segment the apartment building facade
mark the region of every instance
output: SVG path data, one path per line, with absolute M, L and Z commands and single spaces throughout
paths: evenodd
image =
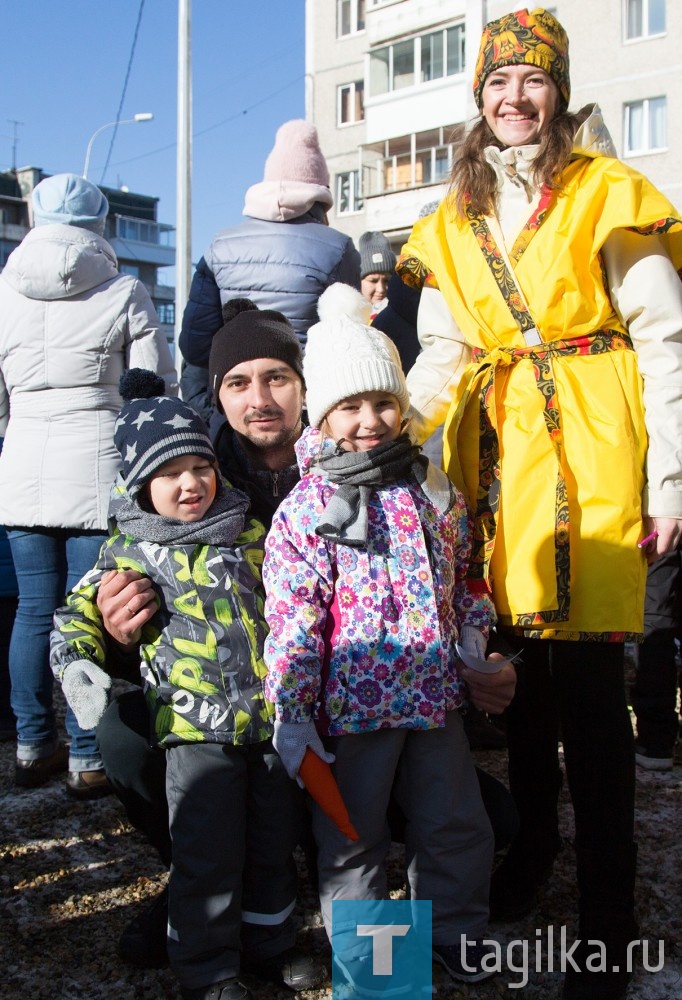
M 306 117 L 316 124 L 332 178 L 335 203 L 329 222 L 356 239 L 367 229 L 382 230 L 398 250 L 423 206 L 444 196 L 451 164 L 468 124 L 477 116 L 470 87 L 481 31 L 486 22 L 523 6 L 501 0 L 306 0 Z M 569 34 L 572 89 L 571 110 L 596 101 L 601 108 L 620 157 L 648 176 L 677 205 L 682 204 L 682 4 L 677 0 L 561 0 L 546 5 L 563 24 Z

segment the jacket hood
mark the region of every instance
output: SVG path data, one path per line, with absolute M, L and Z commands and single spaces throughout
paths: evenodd
M 333 199 L 330 189 L 321 185 L 305 182 L 283 181 L 263 181 L 252 186 L 246 191 L 243 215 L 267 221 L 284 222 L 305 215 L 317 201 L 330 209 L 333 205 Z
M 576 132 L 574 138 L 572 157 L 586 156 L 592 158 L 602 156 L 617 158 L 617 152 L 609 132 L 604 122 L 602 113 L 598 104 L 586 105 L 583 111 L 587 112 L 587 116 Z M 500 169 L 513 164 L 516 170 L 527 182 L 532 163 L 539 149 L 538 144 L 530 144 L 525 146 L 500 148 L 495 145 L 487 146 L 484 152 L 487 161 L 500 177 Z M 524 154 L 518 162 L 515 156 L 515 150 L 522 150 Z
M 15 291 L 30 299 L 55 300 L 69 298 L 88 291 L 118 276 L 117 258 L 109 243 L 103 238 L 88 230 L 64 224 L 49 224 L 31 230 L 9 257 L 1 276 Z
M 500 148 L 495 145 L 487 146 L 484 151 L 486 161 L 493 169 L 497 177 L 498 191 L 502 190 L 510 168 L 513 167 L 514 176 L 521 180 L 529 195 L 537 191 L 532 175 L 533 162 L 540 148 L 536 143 L 522 146 Z M 581 109 L 588 115 L 575 133 L 571 161 L 582 156 L 592 158 L 603 156 L 617 159 L 617 153 L 612 139 L 604 122 L 601 110 L 596 103 Z
M 336 448 L 335 442 L 326 434 L 318 428 L 309 426 L 304 429 L 303 433 L 295 445 L 295 449 L 300 471 L 302 476 L 306 475 L 310 469 L 321 457 L 333 454 Z
M 594 158 L 598 156 L 617 158 L 617 152 L 609 132 L 604 122 L 600 106 L 596 103 L 591 106 L 588 116 L 578 130 L 574 138 L 574 155 L 582 155 Z

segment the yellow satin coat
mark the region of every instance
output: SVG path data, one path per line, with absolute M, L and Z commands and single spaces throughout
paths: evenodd
M 485 361 L 495 364 L 494 388 L 485 399 L 499 440 L 500 498 L 492 555 L 485 571 L 501 624 L 524 627 L 525 635 L 541 638 L 602 639 L 630 638 L 642 631 L 646 562 L 636 543 L 642 535 L 641 501 L 647 443 L 640 376 L 634 350 L 608 350 L 601 354 L 553 357 L 551 365 L 563 437 L 560 454 L 568 501 L 570 570 L 566 583 L 571 607 L 563 620 L 556 621 L 558 578 L 555 562 L 557 523 L 555 504 L 559 460 L 543 416 L 544 403 L 531 359 L 513 362 L 498 348 L 520 348 L 526 345 L 468 220 L 455 219 L 445 201 L 435 214 L 418 222 L 402 252 L 399 271 L 414 270 L 440 289 L 469 346 L 493 353 Z M 599 250 L 614 229 L 635 227 L 661 234 L 676 267 L 682 266 L 682 226 L 673 207 L 645 178 L 614 159 L 578 157 L 565 170 L 559 195 L 554 194 L 539 225 L 521 234 L 508 256 L 543 343 L 588 335 L 600 329 L 624 332 L 609 295 Z M 445 424 L 445 469 L 475 507 L 479 478 L 479 398 L 489 371 L 474 361 L 465 369 Z

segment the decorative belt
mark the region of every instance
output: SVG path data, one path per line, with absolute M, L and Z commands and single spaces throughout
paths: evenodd
M 554 357 L 597 355 L 619 350 L 633 350 L 633 344 L 628 334 L 606 329 L 584 336 L 517 348 L 498 347 L 489 353 L 475 347 L 472 352 L 472 362 L 478 366 L 458 407 L 456 421 L 470 397 L 475 384 L 479 387 L 479 464 L 472 555 L 469 573 L 472 583 L 487 584 L 490 561 L 494 547 L 500 500 L 500 462 L 495 405 L 495 376 L 499 368 L 513 365 L 524 359 L 532 361 L 535 382 L 543 400 L 543 417 L 556 456 L 557 474 L 555 497 L 555 563 L 557 590 L 557 609 L 540 613 L 543 622 L 566 621 L 569 615 L 570 595 L 570 525 L 567 492 L 563 468 L 563 438 L 560 412 L 551 362 Z M 528 627 L 539 622 L 537 613 L 518 617 L 516 624 Z

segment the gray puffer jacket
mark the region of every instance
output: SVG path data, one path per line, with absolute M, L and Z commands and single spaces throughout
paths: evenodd
M 184 358 L 191 365 L 207 367 L 212 337 L 223 324 L 222 305 L 231 298 L 242 297 L 251 298 L 261 309 L 274 309 L 283 313 L 292 324 L 304 348 L 308 329 L 317 319 L 317 302 L 324 289 L 338 281 L 360 288 L 360 258 L 351 238 L 325 224 L 323 207 L 317 204 L 300 216 L 279 221 L 250 217 L 239 224 L 218 233 L 199 262 L 191 285 L 189 301 L 184 313 L 180 338 L 180 348 Z
M 10 256 L 0 278 L 0 434 L 6 426 L 4 446 L 0 458 L 0 525 L 34 527 L 62 527 L 106 531 L 110 489 L 121 463 L 113 442 L 114 424 L 122 402 L 118 389 L 120 375 L 128 367 L 148 368 L 164 376 L 169 394 L 177 394 L 177 382 L 170 352 L 148 292 L 139 280 L 119 273 L 115 253 L 106 240 L 84 228 L 52 223 L 32 229 Z

